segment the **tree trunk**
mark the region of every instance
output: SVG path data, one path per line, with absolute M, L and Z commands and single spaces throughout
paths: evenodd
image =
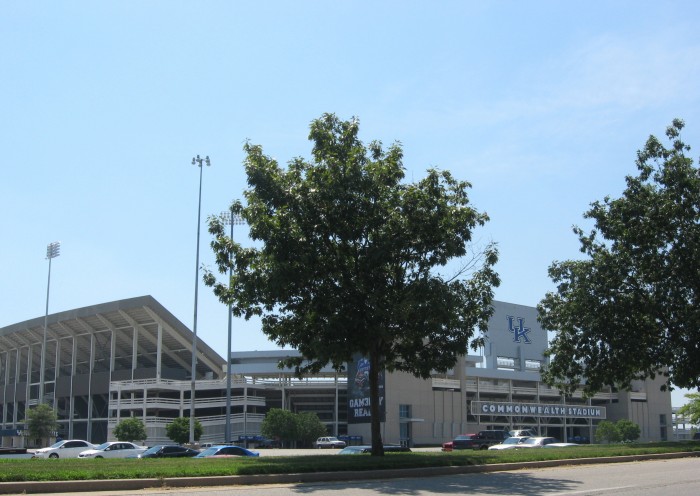
M 383 444 L 381 436 L 381 406 L 379 400 L 379 393 L 380 361 L 379 356 L 377 352 L 370 352 L 370 368 L 369 372 L 370 380 L 370 401 L 371 423 L 372 451 L 372 456 L 384 456 Z

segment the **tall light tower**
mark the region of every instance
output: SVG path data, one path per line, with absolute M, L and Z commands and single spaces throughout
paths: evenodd
M 191 398 L 190 413 L 189 440 L 190 444 L 194 444 L 195 440 L 194 432 L 195 418 L 195 402 L 197 351 L 197 320 L 198 298 L 199 276 L 200 229 L 201 227 L 201 209 L 202 181 L 203 163 L 210 167 L 210 160 L 208 156 L 203 159 L 198 155 L 192 158 L 192 165 L 196 165 L 200 168 L 199 183 L 198 217 L 197 226 L 196 268 L 194 302 L 194 313 L 193 336 L 192 350 L 191 373 Z
M 229 304 L 228 311 L 228 330 L 227 365 L 227 383 L 226 408 L 225 443 L 232 443 L 231 434 L 231 363 L 232 341 L 232 311 L 231 304 Z M 240 215 L 231 213 L 230 211 L 226 211 L 221 214 L 223 222 L 230 225 L 230 238 L 233 243 L 234 225 L 242 225 L 244 222 Z M 232 264 L 229 269 L 229 285 L 232 277 Z
M 54 242 L 47 245 L 46 257 L 49 261 L 48 278 L 47 286 L 46 307 L 44 323 L 43 338 L 41 353 L 40 378 L 38 404 L 42 404 L 44 399 L 45 379 L 45 369 L 47 337 L 47 327 L 49 303 L 50 280 L 51 272 L 51 260 L 59 256 L 60 254 L 60 242 Z

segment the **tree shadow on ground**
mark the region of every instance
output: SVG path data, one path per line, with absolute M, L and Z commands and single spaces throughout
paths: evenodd
M 536 477 L 527 472 L 494 472 L 478 474 L 464 474 L 418 478 L 408 478 L 385 480 L 346 481 L 341 483 L 305 484 L 297 486 L 293 491 L 297 493 L 306 494 L 321 493 L 326 494 L 332 491 L 369 491 L 379 494 L 404 495 L 444 494 L 503 495 L 509 494 L 526 495 L 540 495 L 553 494 L 576 490 L 582 482 L 569 479 Z

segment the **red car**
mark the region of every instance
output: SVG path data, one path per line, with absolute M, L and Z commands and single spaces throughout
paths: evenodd
M 477 434 L 460 434 L 451 441 L 442 444 L 442 451 L 450 451 L 462 449 L 479 449 L 484 440 L 482 437 Z
M 442 447 L 442 451 L 449 451 L 463 449 L 479 449 L 484 450 L 493 445 L 500 443 L 509 437 L 507 432 L 496 430 L 484 430 L 476 434 L 461 434 L 457 436 L 450 442 L 443 443 Z

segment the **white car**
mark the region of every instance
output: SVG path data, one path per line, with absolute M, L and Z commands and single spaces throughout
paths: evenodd
M 94 449 L 96 446 L 84 440 L 62 440 L 48 447 L 35 450 L 32 458 L 49 458 L 53 459 L 62 458 L 77 458 L 81 452 L 90 449 Z
M 520 444 L 515 447 L 519 449 L 522 448 L 537 448 L 550 447 L 548 448 L 566 447 L 579 446 L 574 443 L 565 443 L 559 442 L 556 438 L 550 437 L 530 437 L 524 441 Z
M 106 442 L 92 449 L 85 450 L 79 454 L 79 458 L 83 459 L 90 458 L 100 459 L 101 458 L 120 458 L 135 457 L 149 449 L 145 446 L 139 446 L 129 442 L 116 441 L 118 442 Z
M 490 450 L 499 450 L 512 449 L 516 448 L 526 440 L 530 438 L 530 436 L 513 436 L 504 440 L 503 443 L 494 445 L 487 448 Z

